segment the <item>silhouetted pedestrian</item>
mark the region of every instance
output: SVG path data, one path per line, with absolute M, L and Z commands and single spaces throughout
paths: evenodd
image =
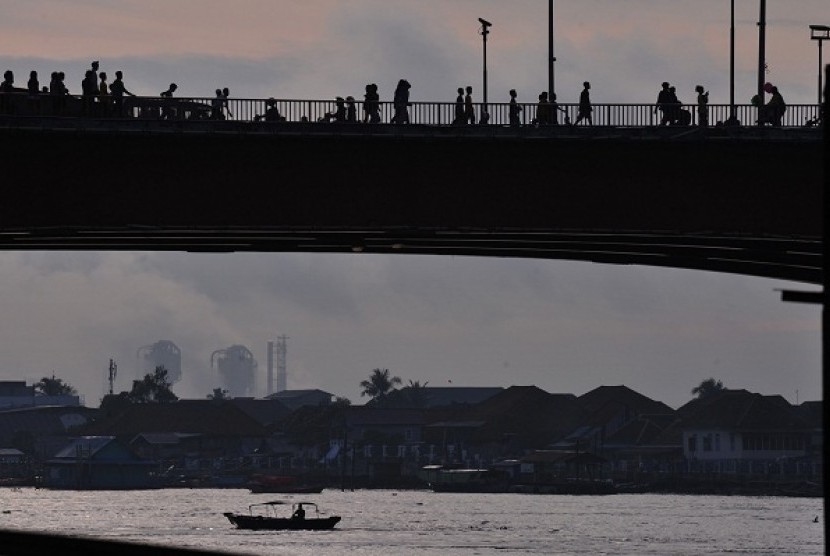
M 27 84 L 28 94 L 27 101 L 30 113 L 35 114 L 39 113 L 39 107 L 40 87 L 38 79 L 38 75 L 36 71 L 31 71 L 29 80 Z
M 222 91 L 223 99 L 223 109 L 225 114 L 228 119 L 233 118 L 233 114 L 230 110 L 229 105 L 229 88 L 225 87 Z
M 410 123 L 410 119 L 408 109 L 410 105 L 409 98 L 409 90 L 411 87 L 410 83 L 404 79 L 400 79 L 396 88 L 393 99 L 394 113 L 391 123 L 404 124 Z
M 223 93 L 221 89 L 217 88 L 215 91 L 215 98 L 212 99 L 211 104 L 211 119 L 218 120 L 224 120 L 225 118 L 223 108 L 223 104 L 224 100 Z
M 659 125 L 664 126 L 671 122 L 669 115 L 670 113 L 670 93 L 669 89 L 670 85 L 667 81 L 661 84 L 661 89 L 658 95 L 655 106 L 654 113 L 661 112 L 661 120 Z
M 466 86 L 466 94 L 464 100 L 464 111 L 465 123 L 475 124 L 475 113 L 472 98 L 472 92 L 473 90 L 471 86 Z
M 558 114 L 561 109 L 565 114 L 565 124 L 570 124 L 570 120 L 564 108 L 560 108 L 557 101 L 557 95 L 554 93 L 552 93 L 549 100 L 549 119 L 551 125 L 559 125 Z
M 58 74 L 58 80 L 60 99 L 60 112 L 62 113 L 66 111 L 67 105 L 67 98 L 70 94 L 68 87 L 66 85 L 66 77 L 64 72 L 60 71 Z
M 453 122 L 454 125 L 464 125 L 466 122 L 465 114 L 464 95 L 464 90 L 461 86 L 457 90 L 458 95 L 456 99 L 455 106 L 455 114 Z
M 82 102 L 84 115 L 91 116 L 93 112 L 94 108 L 95 97 L 97 96 L 97 90 L 96 73 L 92 70 L 86 70 L 84 79 L 82 81 Z
M 364 100 L 362 108 L 363 112 L 363 116 L 362 123 L 368 123 L 372 112 L 372 84 L 367 84 L 365 87 Z
M 681 112 L 681 106 L 682 104 L 677 96 L 675 86 L 669 87 L 668 102 L 668 108 L 667 108 L 670 124 L 675 125 L 680 124 Z
M 331 122 L 332 120 L 336 122 L 341 123 L 346 121 L 346 112 L 345 101 L 342 97 L 338 96 L 335 100 L 335 112 L 326 112 L 320 121 Z
M 356 123 L 356 112 L 355 99 L 351 96 L 346 96 L 346 122 L 351 123 Z
M 590 99 L 590 83 L 586 80 L 583 84 L 583 89 L 580 95 L 579 105 L 577 118 L 573 125 L 577 125 L 584 119 L 588 121 L 588 125 L 592 125 L 592 105 Z
M 124 95 L 135 96 L 134 94 L 127 90 L 123 82 L 123 72 L 119 70 L 115 74 L 116 78 L 110 85 L 110 92 L 113 100 L 114 110 L 117 117 L 121 117 L 125 116 L 123 99 Z
M 517 127 L 521 125 L 520 116 L 521 111 L 522 113 L 522 108 L 517 102 L 517 93 L 515 89 L 511 89 L 509 92 L 510 99 L 509 104 L 509 126 Z
M 10 70 L 6 70 L 4 73 L 3 80 L 0 84 L 0 92 L 6 93 L 10 93 L 14 91 L 14 73 Z
M 256 115 L 254 118 L 255 121 L 263 120 L 267 122 L 278 122 L 286 120 L 281 115 L 277 107 L 276 100 L 272 97 L 266 100 L 266 109 L 264 115 Z
M 59 72 L 53 71 L 50 76 L 49 91 L 51 107 L 53 115 L 59 114 L 62 94 L 58 73 Z
M 160 96 L 163 100 L 162 104 L 161 119 L 175 119 L 177 115 L 176 111 L 172 106 L 172 100 L 174 92 L 178 89 L 176 83 L 171 83 L 167 90 L 160 93 Z
M 780 127 L 787 108 L 786 104 L 782 96 L 777 87 L 772 86 L 770 90 L 772 96 L 766 107 L 769 121 L 773 126 Z
M 105 116 L 109 115 L 110 96 L 107 81 L 107 76 L 105 72 L 101 72 L 99 75 L 100 80 L 98 94 L 99 111 L 100 115 Z
M 369 123 L 375 124 L 381 122 L 380 111 L 380 101 L 377 84 L 374 83 L 369 85 L 368 93 L 370 98 L 369 117 Z
M 708 127 L 708 99 L 709 93 L 708 91 L 704 92 L 703 86 L 697 85 L 694 90 L 698 93 L 697 98 L 697 105 L 698 125 L 701 127 Z
M 0 84 L 0 113 L 6 114 L 12 112 L 12 103 L 10 95 L 14 92 L 14 73 L 10 70 L 6 70 L 4 73 L 3 80 Z
M 544 91 L 538 95 L 538 102 L 536 108 L 536 116 L 532 123 L 538 126 L 547 126 L 550 122 L 550 105 L 548 101 L 548 93 Z

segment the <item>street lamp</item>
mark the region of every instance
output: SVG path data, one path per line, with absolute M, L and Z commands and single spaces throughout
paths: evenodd
M 487 36 L 489 33 L 489 29 L 492 25 L 491 23 L 479 17 L 478 20 L 481 24 L 480 34 L 482 35 L 483 41 L 483 100 L 481 112 L 480 123 L 487 123 L 489 116 L 487 102 L 488 101 L 487 94 Z
M 554 0 L 549 0 L 548 21 L 549 26 L 548 33 L 548 47 L 549 51 L 548 58 L 548 98 L 553 100 L 554 88 L 554 64 L 556 60 L 554 53 Z
M 822 48 L 824 40 L 830 39 L 830 26 L 822 25 L 810 25 L 811 35 L 811 40 L 818 40 L 818 103 L 821 104 L 822 100 Z

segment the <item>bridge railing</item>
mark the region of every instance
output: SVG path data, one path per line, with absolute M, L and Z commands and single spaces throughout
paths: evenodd
M 240 122 L 253 122 L 263 120 L 269 106 L 266 99 L 191 97 L 162 98 L 158 97 L 124 97 L 121 106 L 113 98 L 88 100 L 76 95 L 57 96 L 44 94 L 33 97 L 24 92 L 0 94 L 0 115 L 185 120 L 230 120 Z M 590 125 L 604 127 L 639 127 L 660 126 L 663 114 L 652 104 L 623 104 L 597 103 L 592 105 Z M 335 100 L 274 99 L 273 103 L 284 122 L 332 122 L 337 108 Z M 407 106 L 408 123 L 435 126 L 451 126 L 455 119 L 457 105 L 453 102 L 414 102 Z M 709 104 L 708 109 L 708 124 L 712 126 L 730 119 L 731 114 L 739 126 L 756 126 L 759 116 L 759 108 L 749 104 L 735 105 L 733 114 L 728 104 Z M 779 123 L 784 127 L 799 127 L 814 125 L 819 120 L 820 106 L 816 104 L 789 104 Z M 510 105 L 506 103 L 475 103 L 474 108 L 475 122 L 480 123 L 483 110 L 489 114 L 488 124 L 503 126 L 510 125 Z M 560 103 L 556 111 L 558 124 L 576 123 L 580 109 L 577 104 Z M 537 120 L 537 103 L 519 103 L 519 125 L 532 125 Z M 678 113 L 684 113 L 689 125 L 698 125 L 698 113 L 696 104 L 682 104 L 675 107 Z M 380 123 L 391 123 L 396 110 L 393 102 L 383 101 L 379 103 Z M 354 101 L 355 121 L 363 122 L 365 114 L 362 101 Z M 588 125 L 584 119 L 580 124 Z

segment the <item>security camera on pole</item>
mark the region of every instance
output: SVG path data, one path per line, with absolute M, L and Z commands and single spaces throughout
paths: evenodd
M 481 25 L 480 33 L 483 38 L 483 99 L 479 124 L 487 124 L 489 120 L 489 115 L 487 99 L 487 36 L 489 33 L 489 28 L 493 25 L 482 18 L 477 18 Z

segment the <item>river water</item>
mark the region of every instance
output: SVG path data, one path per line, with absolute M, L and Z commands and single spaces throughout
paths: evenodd
M 180 489 L 106 492 L 0 488 L 0 529 L 28 530 L 219 551 L 235 554 L 350 555 L 422 555 L 591 554 L 635 555 L 768 554 L 824 554 L 822 498 L 730 497 L 635 494 L 629 495 L 583 496 L 435 493 L 428 491 L 361 490 L 353 491 L 326 490 L 320 494 L 300 497 L 250 493 L 241 489 Z M 335 530 L 319 532 L 263 532 L 236 530 L 221 513 L 226 511 L 247 512 L 249 504 L 273 499 L 315 501 L 323 512 L 343 516 Z

